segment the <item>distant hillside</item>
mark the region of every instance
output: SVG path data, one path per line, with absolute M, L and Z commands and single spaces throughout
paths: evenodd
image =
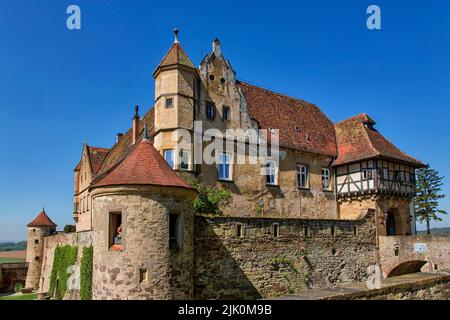
M 14 251 L 25 250 L 27 242 L 26 241 L 14 242 L 2 242 L 4 241 L 0 242 L 0 252 L 7 251 Z
M 450 236 L 450 227 L 446 227 L 442 228 L 432 228 L 431 230 L 431 234 L 434 235 L 446 236 Z M 426 234 L 426 231 L 417 231 L 417 234 Z

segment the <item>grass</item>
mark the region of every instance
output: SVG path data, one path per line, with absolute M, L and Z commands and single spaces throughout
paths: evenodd
M 26 261 L 22 259 L 12 258 L 4 258 L 0 257 L 0 264 L 3 263 L 21 263 Z
M 30 294 L 20 294 L 16 295 L 0 296 L 0 300 L 35 300 L 37 299 L 37 295 L 36 293 L 32 293 Z

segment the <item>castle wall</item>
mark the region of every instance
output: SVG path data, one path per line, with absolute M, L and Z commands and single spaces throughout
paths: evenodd
M 116 299 L 191 299 L 193 295 L 193 220 L 192 199 L 183 198 L 183 195 L 176 194 L 156 188 L 144 189 L 135 192 L 125 191 L 114 193 L 97 195 L 94 199 L 94 259 L 93 282 L 93 299 L 105 300 Z M 108 244 L 109 222 L 109 216 L 112 212 L 121 212 L 123 232 L 122 237 L 122 251 L 112 251 Z M 181 218 L 180 233 L 181 245 L 179 249 L 173 249 L 169 247 L 169 214 L 178 214 Z M 194 192 L 182 190 L 172 192 Z
M 249 299 L 274 296 L 302 291 L 309 287 L 321 288 L 348 282 L 365 280 L 367 267 L 377 263 L 376 233 L 374 224 L 375 212 L 370 209 L 367 214 L 359 220 L 322 220 L 247 218 L 239 217 L 196 217 L 195 230 L 195 254 L 194 299 Z M 279 236 L 274 237 L 274 224 L 278 224 Z M 242 237 L 237 236 L 237 225 L 241 226 Z
M 54 253 L 57 246 L 66 246 L 64 245 L 77 246 L 78 249 L 77 265 L 80 265 L 83 249 L 85 247 L 92 246 L 92 231 L 84 231 L 86 232 L 68 233 L 60 233 L 52 236 L 44 237 L 44 252 L 42 262 L 42 267 L 40 272 L 39 287 L 39 292 L 48 292 L 50 284 L 50 278 L 52 270 L 54 257 Z

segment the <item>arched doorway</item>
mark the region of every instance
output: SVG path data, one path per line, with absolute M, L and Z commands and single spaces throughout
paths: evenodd
M 386 235 L 388 236 L 392 236 L 396 235 L 396 231 L 395 220 L 393 209 L 392 211 L 391 209 L 387 211 L 386 216 Z
M 407 261 L 400 264 L 391 270 L 387 276 L 388 278 L 391 277 L 397 276 L 414 273 L 420 272 L 422 267 L 427 263 L 426 261 L 418 260 L 414 260 L 410 261 Z

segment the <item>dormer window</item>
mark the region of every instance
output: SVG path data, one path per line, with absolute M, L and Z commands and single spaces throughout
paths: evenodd
M 165 103 L 165 107 L 168 108 L 173 108 L 173 98 L 167 98 Z

